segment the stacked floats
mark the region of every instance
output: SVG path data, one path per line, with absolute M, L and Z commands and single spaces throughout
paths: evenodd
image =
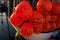
M 49 1 L 51 0 L 40 0 L 37 2 L 36 9 L 38 10 L 33 11 L 32 7 L 29 3 L 29 2 L 25 0 L 23 1 L 17 5 L 16 9 L 15 10 L 11 16 L 10 19 L 10 21 L 14 26 L 19 27 L 20 27 L 20 34 L 24 37 L 30 37 L 33 33 L 38 34 L 42 32 L 45 32 L 54 31 L 59 28 L 60 28 L 60 15 L 59 17 L 60 13 L 60 2 L 55 1 L 53 2 Z

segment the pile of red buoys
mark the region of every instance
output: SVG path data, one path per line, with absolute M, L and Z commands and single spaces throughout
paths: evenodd
M 16 9 L 13 13 L 10 18 L 10 22 L 15 26 L 20 27 L 20 34 L 24 37 L 30 37 L 33 33 L 38 34 L 44 32 L 55 31 L 55 30 L 60 28 L 60 15 L 59 17 L 60 13 L 60 2 L 55 1 L 53 2 L 49 1 L 51 0 L 39 0 L 36 5 L 36 10 L 34 10 L 34 12 L 32 7 L 27 0 L 25 0 L 23 1 L 17 5 Z M 28 21 L 27 22 L 27 20 L 28 20 Z

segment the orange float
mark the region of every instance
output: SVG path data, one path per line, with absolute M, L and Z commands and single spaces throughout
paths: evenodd
M 15 26 L 20 26 L 23 22 L 23 21 L 27 20 L 31 20 L 32 16 L 32 8 L 30 4 L 26 1 L 23 1 L 17 5 L 14 12 L 11 16 L 10 18 L 10 22 Z
M 33 29 L 31 24 L 29 23 L 25 23 L 21 26 L 20 30 L 20 34 L 24 37 L 30 37 L 33 33 Z
M 41 32 L 49 32 L 50 30 L 50 26 L 51 28 L 50 23 L 45 23 L 43 27 L 43 31 Z
M 50 30 L 51 31 L 55 31 L 57 28 L 57 24 L 55 22 L 51 22 L 50 25 L 51 25 Z
M 43 15 L 39 12 L 37 11 L 33 11 L 33 16 L 32 23 L 35 35 L 36 34 L 38 34 L 42 32 L 42 28 L 44 21 Z
M 52 10 L 53 14 L 60 15 L 60 2 L 54 1 L 52 4 Z

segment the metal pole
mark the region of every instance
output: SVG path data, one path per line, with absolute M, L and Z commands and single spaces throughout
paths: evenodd
M 8 10 L 8 15 L 7 15 L 9 18 L 9 12 L 10 14 L 9 7 L 9 0 L 7 0 L 7 4 Z
M 10 9 L 9 5 L 10 7 L 9 3 L 10 4 L 9 0 L 7 0 L 8 2 L 7 1 L 8 9 L 8 14 L 6 18 L 7 20 L 7 27 L 8 31 L 9 35 L 8 33 L 9 37 L 9 40 L 10 40 L 10 32 L 8 20 L 9 14 L 10 12 L 9 7 Z
M 15 0 L 13 2 L 13 11 L 14 13 L 15 5 Z

